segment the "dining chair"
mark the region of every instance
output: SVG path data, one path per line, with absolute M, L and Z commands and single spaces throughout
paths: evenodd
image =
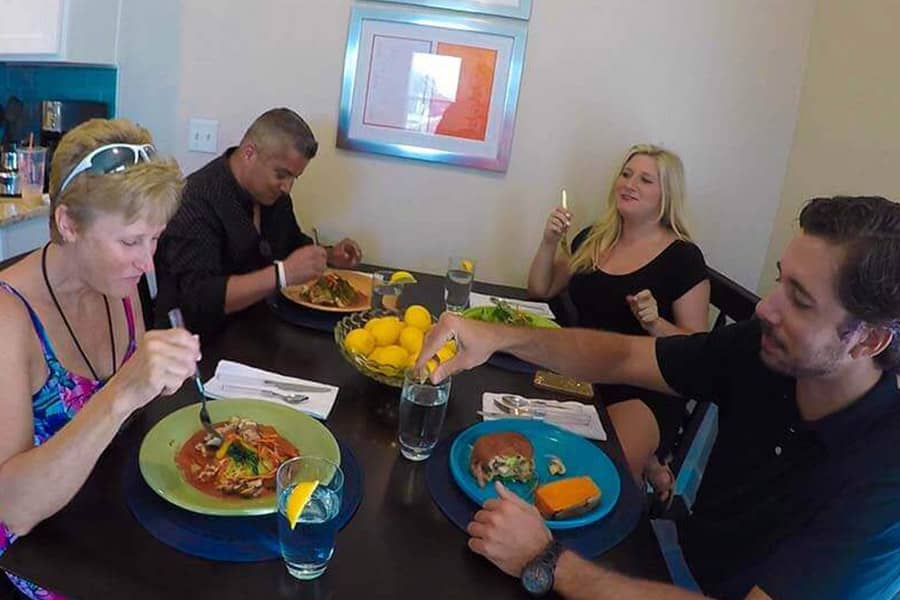
M 688 402 L 690 412 L 674 449 L 669 465 L 675 477 L 675 482 L 669 499 L 664 504 L 651 492 L 650 512 L 651 522 L 673 582 L 680 587 L 695 591 L 700 591 L 685 561 L 677 540 L 676 521 L 690 514 L 701 483 L 703 474 L 718 433 L 718 408 L 713 402 Z M 751 319 L 760 298 L 733 280 L 711 267 L 707 267 L 710 284 L 710 305 L 716 312 L 712 328 L 716 329 L 729 323 Z

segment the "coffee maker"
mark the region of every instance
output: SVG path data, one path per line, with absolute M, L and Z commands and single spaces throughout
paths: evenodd
M 45 171 L 45 191 L 49 191 L 49 177 L 53 154 L 62 136 L 76 126 L 92 118 L 108 118 L 108 107 L 106 103 L 90 101 L 60 100 L 46 100 L 41 103 L 41 129 L 39 139 L 41 146 L 47 147 L 47 167 Z

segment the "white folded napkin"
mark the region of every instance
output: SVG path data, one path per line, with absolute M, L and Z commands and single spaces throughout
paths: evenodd
M 475 292 L 470 292 L 470 307 L 495 306 L 491 299 L 493 297 L 507 302 L 512 306 L 525 312 L 545 317 L 549 319 L 556 319 L 554 314 L 547 303 L 506 298 L 482 294 Z
M 322 420 L 327 418 L 336 400 L 339 387 L 282 375 L 228 360 L 221 360 L 217 366 L 215 375 L 204 385 L 207 396 L 214 398 L 252 398 L 271 402 L 296 409 Z M 289 384 L 299 384 L 327 388 L 327 391 L 317 392 L 293 392 L 277 386 L 265 383 L 264 380 L 274 381 Z M 272 394 L 297 394 L 305 395 L 310 398 L 298 404 L 289 404 Z
M 543 420 L 559 427 L 586 438 L 602 441 L 607 441 L 607 435 L 604 429 L 596 407 L 573 401 L 562 402 L 543 399 L 537 399 L 542 404 L 533 406 L 533 409 L 544 412 Z M 484 392 L 482 398 L 482 411 L 484 420 L 492 420 L 500 418 L 508 418 L 511 416 L 503 412 L 495 405 L 494 400 L 504 394 L 498 393 Z M 573 422 L 571 418 L 567 418 L 569 413 L 589 415 L 589 424 L 581 424 Z M 562 407 L 570 407 L 575 410 L 571 410 Z M 526 398 L 530 401 L 535 399 Z

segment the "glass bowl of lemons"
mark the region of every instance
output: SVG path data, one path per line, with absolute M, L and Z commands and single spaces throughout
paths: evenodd
M 379 309 L 350 314 L 339 321 L 334 330 L 335 341 L 343 357 L 363 374 L 382 383 L 399 388 L 403 386 L 404 372 L 418 360 L 424 337 L 433 324 L 433 317 L 423 305 L 411 305 L 401 313 L 384 309 Z

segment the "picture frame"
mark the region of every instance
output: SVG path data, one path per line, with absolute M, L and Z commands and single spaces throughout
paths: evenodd
M 434 8 L 500 16 L 526 20 L 530 18 L 532 6 L 532 0 L 380 0 L 386 2 L 410 4 Z
M 527 29 L 523 21 L 454 14 L 432 10 L 365 5 L 354 7 L 351 12 L 341 94 L 337 141 L 338 148 L 503 172 L 508 169 L 518 98 L 524 63 Z

